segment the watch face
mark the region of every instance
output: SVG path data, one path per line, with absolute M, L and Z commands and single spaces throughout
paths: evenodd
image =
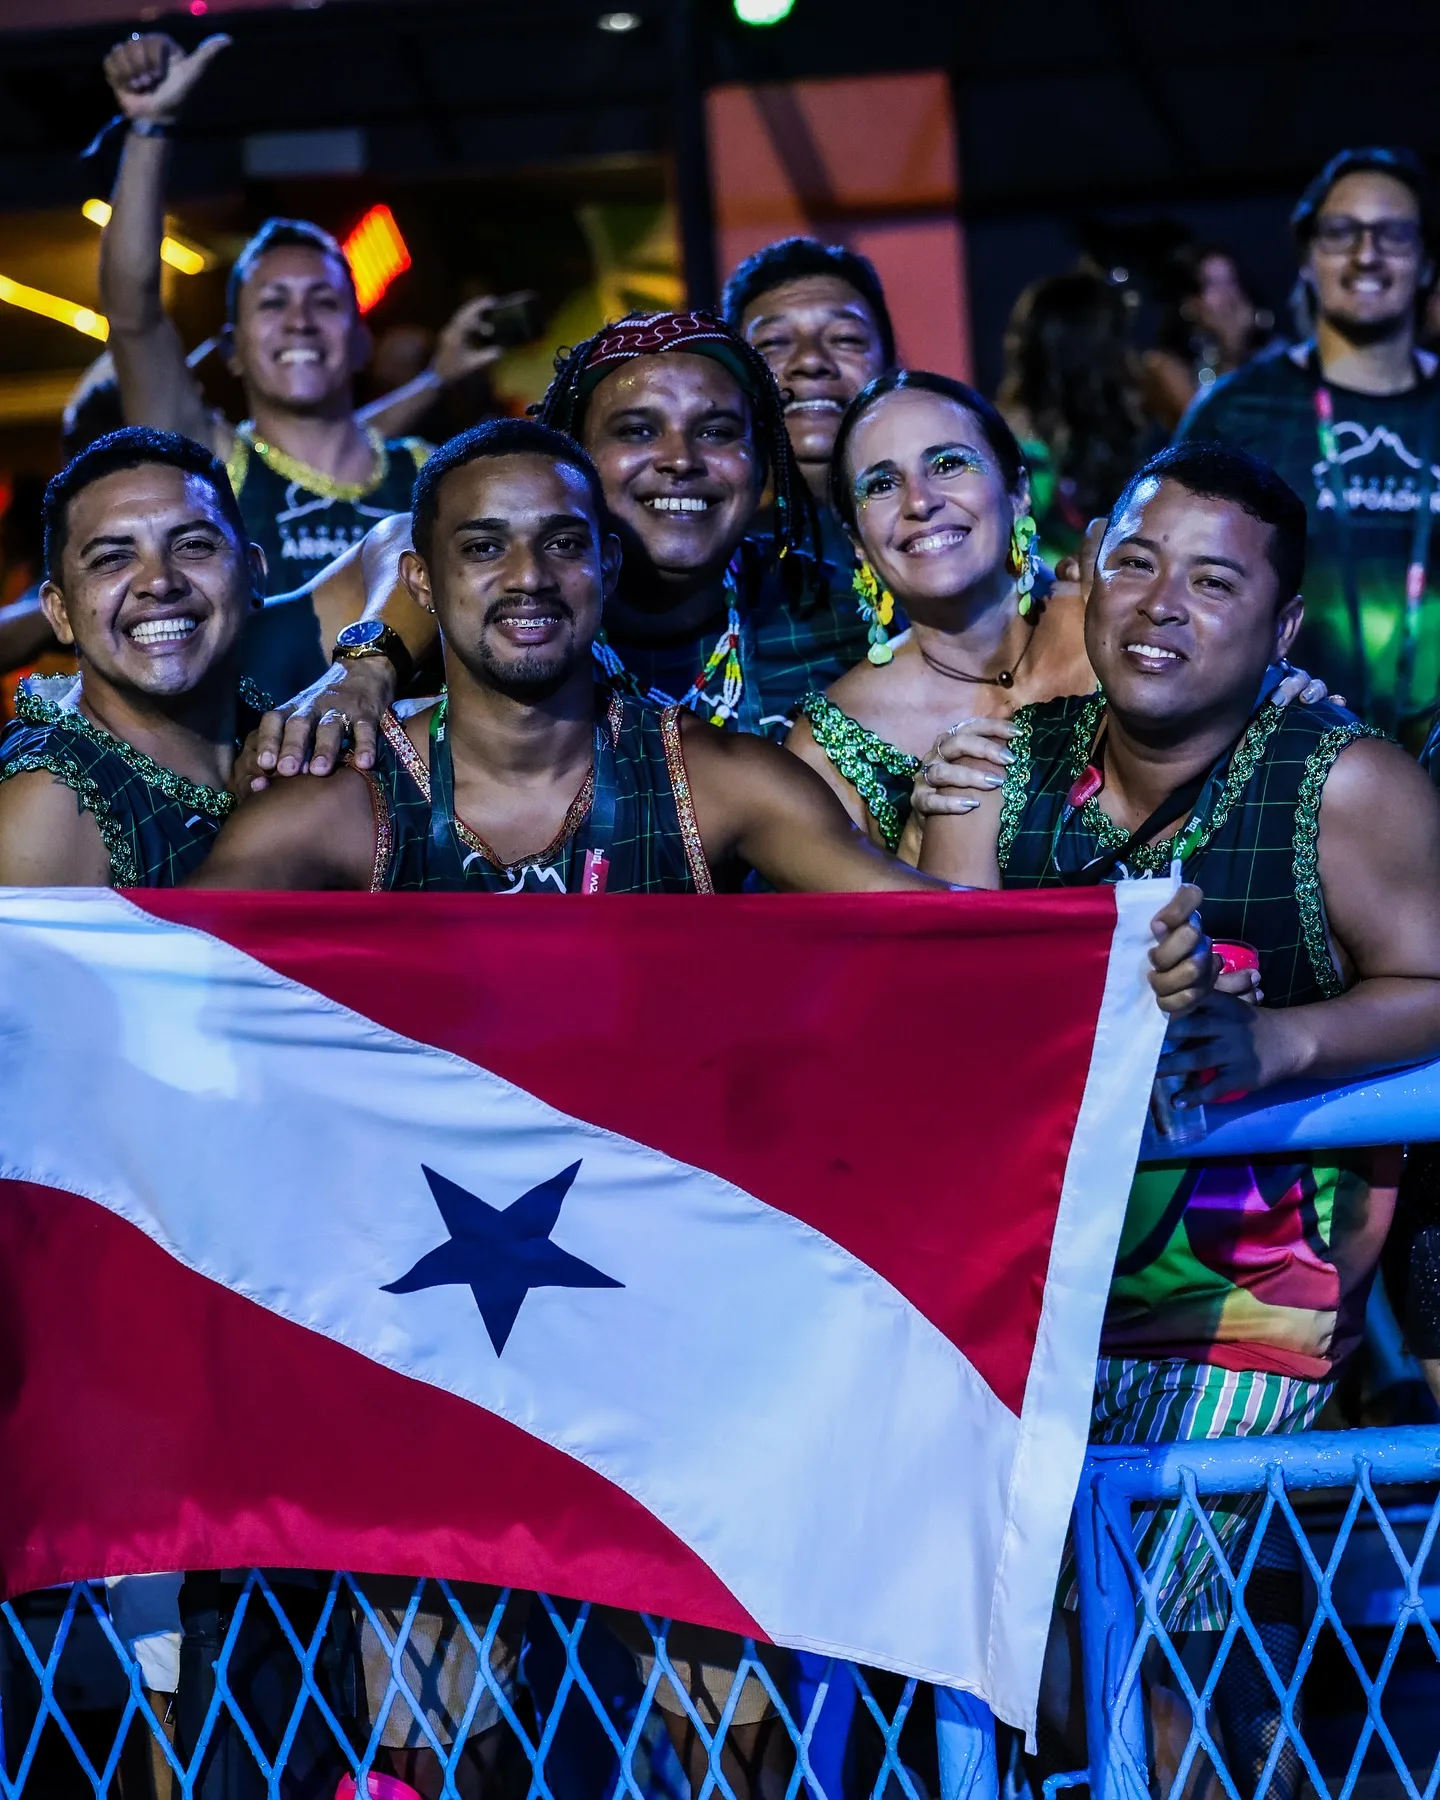
M 353 623 L 346 627 L 337 635 L 336 642 L 337 647 L 348 649 L 356 649 L 377 643 L 384 631 L 384 623 L 375 619 Z

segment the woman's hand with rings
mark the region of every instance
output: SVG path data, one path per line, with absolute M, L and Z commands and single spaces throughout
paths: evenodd
M 1009 720 L 993 717 L 975 717 L 961 720 L 940 735 L 919 769 L 912 792 L 912 808 L 922 818 L 961 814 L 975 810 L 985 795 L 1003 786 L 1006 770 L 1015 759 L 1008 746 L 1017 729 Z

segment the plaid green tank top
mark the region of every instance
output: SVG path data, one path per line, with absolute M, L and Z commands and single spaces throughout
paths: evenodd
M 1185 878 L 1203 888 L 1205 927 L 1215 939 L 1248 941 L 1260 952 L 1262 984 L 1269 1005 L 1292 1005 L 1338 995 L 1344 986 L 1329 951 L 1317 863 L 1318 817 L 1324 783 L 1337 756 L 1360 737 L 1380 735 L 1328 701 L 1315 706 L 1261 707 L 1244 733 L 1227 768 L 1211 779 L 1197 801 L 1189 824 L 1172 840 L 1133 851 L 1128 864 L 1131 875 L 1164 874 L 1179 847 Z M 1078 809 L 1069 807 L 1066 794 L 1086 768 L 1106 707 L 1100 692 L 1022 708 L 1015 716 L 1014 761 L 1005 775 L 998 854 L 1005 887 L 1061 886 L 1097 854 L 1125 841 L 1127 835 L 1092 798 Z
M 376 850 L 371 891 L 466 891 L 505 894 L 525 892 L 580 892 L 584 856 L 580 840 L 594 797 L 594 770 L 583 784 L 554 839 L 544 849 L 518 863 L 506 865 L 480 835 L 458 817 L 440 835 L 432 832 L 432 789 L 429 769 L 394 713 L 385 714 L 374 769 L 367 774 L 376 819 Z M 638 700 L 597 689 L 614 752 L 615 820 L 605 849 L 609 864 L 605 893 L 714 892 L 691 800 L 675 706 L 660 711 Z
M 0 781 L 41 769 L 75 792 L 78 805 L 94 817 L 110 860 L 113 887 L 171 887 L 181 883 L 200 866 L 235 803 L 232 794 L 188 780 L 92 723 L 78 708 L 78 676 L 29 677 L 18 686 L 15 718 L 0 735 Z M 241 682 L 242 734 L 269 702 L 246 682 Z
M 1393 1205 L 1394 1170 L 1384 1166 L 1385 1152 L 1328 1152 L 1141 1165 L 1133 1181 L 1101 1341 L 1105 1355 L 1189 1361 L 1321 1380 L 1327 1378 L 1359 1339 L 1369 1282 Z M 1335 997 L 1344 987 L 1329 948 L 1317 864 L 1319 807 L 1325 782 L 1338 755 L 1358 738 L 1377 734 L 1328 701 L 1317 706 L 1261 707 L 1244 734 L 1227 769 L 1211 779 L 1175 840 L 1132 853 L 1131 874 L 1163 874 L 1178 848 L 1185 876 L 1203 888 L 1205 928 L 1217 939 L 1246 941 L 1258 949 L 1266 1006 L 1295 1005 Z M 1003 797 L 999 853 L 1006 888 L 1051 887 L 1127 835 L 1092 801 L 1070 808 L 1067 792 L 1086 767 L 1105 708 L 1102 694 L 1064 699 L 1020 710 Z

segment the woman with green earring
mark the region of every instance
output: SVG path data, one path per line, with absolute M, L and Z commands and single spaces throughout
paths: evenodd
M 870 626 L 868 657 L 822 694 L 808 695 L 787 746 L 825 776 L 871 839 L 903 854 L 910 790 L 923 758 L 961 719 L 1001 774 L 1011 714 L 1030 702 L 1087 691 L 1095 685 L 1083 644 L 1083 603 L 1079 584 L 1055 584 L 1042 594 L 1026 465 L 1012 431 L 989 402 L 960 381 L 924 372 L 898 370 L 872 381 L 851 404 L 838 431 L 832 467 L 832 502 L 860 553 L 855 593 Z M 911 626 L 897 638 L 890 630 L 897 602 Z

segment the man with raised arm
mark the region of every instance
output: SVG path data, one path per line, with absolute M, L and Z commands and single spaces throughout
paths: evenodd
M 1180 1110 L 1297 1078 L 1336 1083 L 1440 1054 L 1440 798 L 1410 758 L 1333 702 L 1281 709 L 1270 701 L 1268 667 L 1283 660 L 1301 625 L 1306 526 L 1303 503 L 1272 469 L 1240 451 L 1198 441 L 1161 452 L 1132 479 L 1109 520 L 1088 601 L 1084 637 L 1100 690 L 1021 709 L 1005 770 L 950 759 L 942 742 L 917 783 L 916 810 L 926 814 L 921 865 L 981 887 L 1030 888 L 1081 885 L 1178 869 L 1204 890 L 1204 925 L 1238 970 L 1172 1030 L 1161 1073 L 1184 1080 Z M 1381 1149 L 1172 1159 L 1140 1167 L 1132 1190 L 1101 1341 L 1092 1436 L 1099 1442 L 1143 1442 L 1294 1431 L 1313 1424 L 1362 1328 L 1366 1295 L 1393 1210 L 1400 1153 Z M 1193 1524 L 1183 1531 L 1159 1600 L 1168 1629 L 1220 1629 L 1228 1616 L 1227 1586 Z M 1237 1643 L 1216 1691 L 1233 1774 L 1263 1767 L 1275 1718 L 1253 1698 L 1268 1689 L 1249 1652 Z M 1265 1593 L 1251 1589 L 1251 1616 L 1287 1679 L 1298 1652 L 1298 1573 L 1277 1555 Z M 1207 1511 L 1233 1563 L 1253 1507 L 1228 1500 Z M 1148 1548 L 1166 1527 L 1165 1509 L 1149 1522 Z
M 313 223 L 272 218 L 242 250 L 229 277 L 223 353 L 245 390 L 247 419 L 235 427 L 208 407 L 161 300 L 161 249 L 170 136 L 204 72 L 231 40 L 213 35 L 189 55 L 163 33 L 136 34 L 112 49 L 104 69 L 128 128 L 101 252 L 101 290 L 126 420 L 182 433 L 208 446 L 227 465 L 250 537 L 267 553 L 270 592 L 289 593 L 317 574 L 382 518 L 407 509 L 414 476 L 429 447 L 414 439 L 383 440 L 356 415 L 353 384 L 371 349 L 348 264 L 335 239 Z M 488 363 L 500 352 L 486 342 L 488 299 L 464 306 L 443 333 L 431 377 L 437 389 Z

